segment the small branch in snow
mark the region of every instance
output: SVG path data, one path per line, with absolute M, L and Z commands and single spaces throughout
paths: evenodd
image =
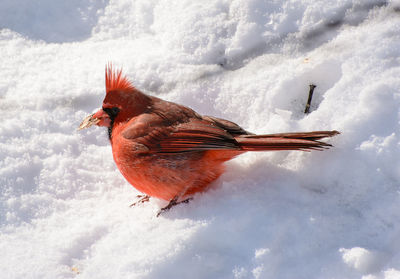
M 307 103 L 305 109 L 304 113 L 307 114 L 309 113 L 311 102 L 314 90 L 316 86 L 317 85 L 312 84 L 308 85 L 310 86 L 309 94 Z

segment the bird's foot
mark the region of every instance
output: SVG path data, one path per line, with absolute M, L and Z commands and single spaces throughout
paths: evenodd
M 185 203 L 187 203 L 194 198 L 191 197 L 177 203 L 178 197 L 176 197 L 171 200 L 170 201 L 168 205 L 160 209 L 156 216 L 158 217 L 162 214 L 161 213 L 168 211 L 173 207 L 180 204 Z
M 144 203 L 149 201 L 150 200 L 150 196 L 146 195 L 136 195 L 138 196 L 136 197 L 140 199 L 129 206 L 131 207 L 136 206 L 136 205 Z

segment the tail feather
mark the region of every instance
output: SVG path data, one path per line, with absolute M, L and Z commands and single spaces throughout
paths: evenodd
M 285 133 L 262 135 L 243 135 L 234 138 L 239 143 L 242 150 L 247 151 L 266 151 L 289 150 L 301 150 L 305 151 L 310 150 L 320 150 L 328 148 L 333 145 L 323 142 L 319 141 L 321 139 L 334 136 L 340 133 L 337 131 L 313 131 L 315 132 L 293 133 Z

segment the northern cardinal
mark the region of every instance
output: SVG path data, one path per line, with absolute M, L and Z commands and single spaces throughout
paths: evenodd
M 144 94 L 133 86 L 126 76 L 122 76 L 122 70 L 114 70 L 110 64 L 105 72 L 106 94 L 101 109 L 86 118 L 81 124 L 79 130 L 95 125 L 107 127 L 113 155 L 116 164 L 123 176 L 139 191 L 146 194 L 143 200 L 148 200 L 149 196 L 169 201 L 168 205 L 161 210 L 165 210 L 181 202 L 187 201 L 193 194 L 207 190 L 209 184 L 217 179 L 224 171 L 224 162 L 248 151 L 309 150 L 319 150 L 332 146 L 319 140 L 326 137 L 330 137 L 340 133 L 336 131 L 319 131 L 299 133 L 288 133 L 261 135 L 252 134 L 231 121 L 209 116 L 203 116 L 187 107 Z

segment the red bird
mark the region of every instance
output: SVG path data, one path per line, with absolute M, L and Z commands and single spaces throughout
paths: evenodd
M 319 131 L 299 133 L 287 133 L 263 135 L 255 135 L 246 131 L 236 124 L 230 121 L 210 116 L 202 116 L 190 108 L 147 95 L 135 88 L 126 77 L 122 75 L 122 70 L 114 71 L 111 65 L 106 68 L 106 95 L 101 109 L 86 118 L 81 124 L 79 130 L 95 125 L 107 127 L 113 155 L 116 164 L 123 176 L 139 191 L 146 194 L 142 201 L 148 200 L 150 196 L 169 201 L 168 206 L 164 207 L 161 211 L 168 209 L 181 202 L 187 202 L 193 194 L 207 190 L 208 185 L 217 179 L 224 171 L 224 163 L 240 154 L 250 151 L 305 150 L 320 150 L 332 146 L 318 140 L 336 135 L 338 131 Z

